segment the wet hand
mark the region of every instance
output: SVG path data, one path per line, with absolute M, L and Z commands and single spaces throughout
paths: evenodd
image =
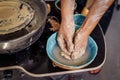
M 71 58 L 74 59 L 80 58 L 85 52 L 87 45 L 89 35 L 85 33 L 82 29 L 80 29 L 76 31 L 74 39 L 74 50 L 71 55 Z
M 62 56 L 68 59 L 70 59 L 71 52 L 73 51 L 73 46 L 74 48 L 73 42 L 73 38 L 75 30 L 74 23 L 74 21 L 70 21 L 70 23 L 63 21 L 65 22 L 61 22 L 60 28 L 58 34 L 57 40 L 60 48 L 61 48 L 62 52 L 61 53 Z

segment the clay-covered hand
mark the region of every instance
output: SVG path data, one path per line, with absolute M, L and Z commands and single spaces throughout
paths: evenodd
M 74 47 L 73 42 L 73 38 L 75 30 L 74 25 L 74 21 L 73 20 L 69 21 L 70 20 L 61 22 L 60 28 L 58 34 L 57 39 L 59 46 L 61 49 L 62 50 L 61 55 L 66 58 L 68 59 L 72 59 L 70 57 L 71 53 L 73 50 L 73 45 Z
M 87 34 L 83 31 L 81 30 L 83 29 L 80 29 L 76 31 L 74 39 L 74 51 L 72 53 L 71 58 L 74 59 L 80 58 L 85 52 L 87 45 L 89 35 Z

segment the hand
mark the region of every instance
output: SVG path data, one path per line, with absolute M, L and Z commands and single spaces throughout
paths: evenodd
M 71 53 L 73 50 L 73 38 L 75 30 L 74 25 L 74 21 L 73 20 L 69 21 L 69 19 L 66 21 L 61 22 L 60 28 L 58 34 L 57 40 L 60 48 L 61 48 L 62 52 L 61 53 L 62 56 L 68 59 L 72 59 L 70 57 Z
M 76 31 L 74 41 L 74 51 L 72 53 L 71 58 L 74 59 L 80 58 L 85 52 L 87 45 L 89 35 L 85 33 L 82 29 L 80 29 Z

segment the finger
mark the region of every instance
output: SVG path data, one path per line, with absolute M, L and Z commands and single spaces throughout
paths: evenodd
M 72 39 L 66 38 L 69 40 L 66 40 L 67 48 L 67 49 L 70 53 L 73 52 L 74 45 Z
M 84 46 L 84 42 L 80 41 L 82 40 L 75 39 L 74 46 L 74 50 L 75 52 L 79 52 L 84 49 L 85 45 Z
M 75 51 L 79 50 L 81 45 L 79 45 L 80 41 L 78 36 L 75 36 L 74 43 L 74 49 Z
M 81 52 L 73 52 L 71 56 L 72 59 L 74 60 L 79 58 L 83 55 L 79 53 Z
M 71 59 L 70 55 L 65 54 L 67 53 L 61 52 L 61 56 L 62 56 L 67 59 L 70 60 L 71 60 Z
M 85 52 L 82 48 L 80 51 L 74 51 L 71 55 L 72 60 L 73 59 L 77 59 L 81 57 L 82 57 Z
M 79 44 L 79 42 L 78 42 L 74 44 L 74 50 L 75 52 L 79 52 L 80 51 L 82 47 L 81 46 L 83 45 Z
M 63 52 L 67 54 L 68 55 L 69 55 L 71 54 L 67 51 L 65 41 L 63 37 L 62 36 L 58 36 L 57 39 L 59 46 Z

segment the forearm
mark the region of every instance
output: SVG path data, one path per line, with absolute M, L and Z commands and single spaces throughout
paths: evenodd
M 113 2 L 115 0 L 95 0 L 95 1 L 88 14 L 80 30 L 78 31 L 82 31 L 81 30 L 85 33 L 89 35 L 93 30 L 96 26 L 99 21 L 106 11 L 110 6 Z
M 74 6 L 75 0 L 61 0 L 61 11 L 62 21 L 64 21 L 73 20 Z

